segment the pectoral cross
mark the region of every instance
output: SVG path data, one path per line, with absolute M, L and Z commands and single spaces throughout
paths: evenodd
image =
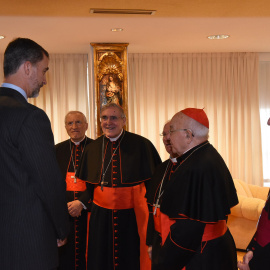
M 104 182 L 105 173 L 104 175 L 103 173 L 101 184 L 101 189 L 103 192 L 103 185 L 107 185 L 108 183 L 109 182 Z
M 158 204 L 158 200 L 156 204 L 153 205 L 155 206 L 154 210 L 153 215 L 156 215 L 157 209 L 158 208 L 160 208 L 160 205 Z
M 70 177 L 74 179 L 74 183 L 78 182 L 77 181 L 77 179 L 75 175 Z
M 101 189 L 103 192 L 103 185 L 107 185 L 109 183 L 107 182 L 102 181 L 101 184 Z

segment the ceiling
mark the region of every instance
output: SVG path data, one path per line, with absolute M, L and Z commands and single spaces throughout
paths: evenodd
M 133 1 L 121 0 L 32 0 L 0 0 L 0 34 L 7 37 L 0 41 L 0 53 L 3 53 L 7 45 L 15 37 L 27 37 L 36 41 L 51 53 L 88 53 L 90 49 L 90 43 L 129 43 L 128 49 L 129 53 L 168 53 L 213 52 L 270 52 L 270 0 L 137 0 Z M 137 9 L 156 10 L 155 15 L 103 15 L 90 13 L 90 8 L 123 9 Z M 228 34 L 231 38 L 224 40 L 209 40 L 206 36 L 214 34 Z M 123 32 L 112 32 L 111 28 L 123 28 Z

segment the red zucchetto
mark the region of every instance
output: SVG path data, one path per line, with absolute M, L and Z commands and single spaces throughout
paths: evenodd
M 187 116 L 191 118 L 200 123 L 209 129 L 209 121 L 207 116 L 203 109 L 191 108 L 186 108 L 186 109 L 179 111 L 181 112 Z

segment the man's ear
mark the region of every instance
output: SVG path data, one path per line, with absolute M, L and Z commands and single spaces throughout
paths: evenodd
M 24 67 L 24 72 L 28 77 L 31 72 L 32 66 L 32 65 L 30 61 L 26 61 L 26 63 L 25 61 L 23 65 Z
M 124 117 L 123 120 L 124 123 L 123 126 L 127 125 L 126 124 L 126 117 Z
M 187 130 L 186 133 L 186 138 L 188 139 L 188 143 L 191 143 L 192 141 L 192 137 L 193 137 L 192 135 L 192 131 L 191 130 Z

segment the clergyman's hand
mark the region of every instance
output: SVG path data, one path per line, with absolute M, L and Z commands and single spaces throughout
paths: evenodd
M 243 262 L 239 261 L 238 264 L 238 268 L 241 270 L 250 270 L 249 263 L 250 261 L 253 257 L 253 253 L 252 251 L 248 251 L 244 256 L 243 258 Z
M 60 247 L 66 244 L 67 242 L 67 238 L 63 239 L 65 240 L 57 239 L 57 246 Z
M 150 260 L 152 260 L 152 246 L 149 246 L 147 251 L 149 256 Z
M 81 210 L 82 212 L 83 207 L 82 203 L 78 200 L 73 200 L 75 201 L 68 202 L 67 207 L 68 205 L 68 210 L 69 214 L 73 217 L 79 217 L 81 214 Z

